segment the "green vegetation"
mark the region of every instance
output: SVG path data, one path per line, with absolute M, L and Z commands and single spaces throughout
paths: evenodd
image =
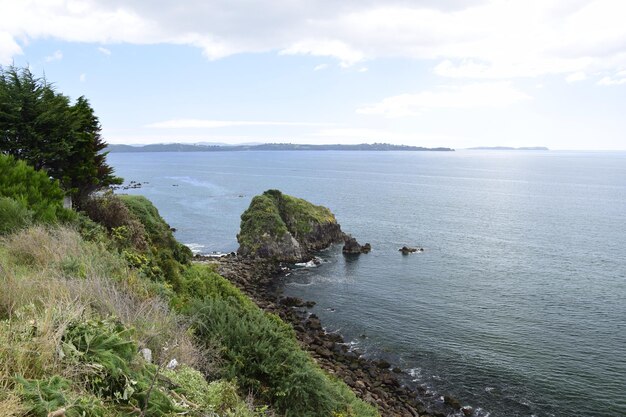
M 191 251 L 176 241 L 170 228 L 149 200 L 138 196 L 117 196 L 109 192 L 86 196 L 97 187 L 115 181 L 101 151 L 98 122 L 84 98 L 71 107 L 68 99 L 26 71 L 0 70 L 0 132 L 1 138 L 0 166 L 0 415 L 37 417 L 208 416 L 249 417 L 278 416 L 363 417 L 378 416 L 376 410 L 358 399 L 345 384 L 328 376 L 299 346 L 292 329 L 276 316 L 264 312 L 210 266 L 191 263 Z M 258 203 L 283 228 L 297 234 L 308 233 L 312 222 L 335 222 L 330 211 L 269 190 Z M 59 184 L 81 199 L 81 213 L 62 208 L 64 193 Z M 9 155 L 25 159 L 39 171 Z
M 243 247 L 249 248 L 250 252 L 254 253 L 261 247 L 263 243 L 259 238 L 264 238 L 279 239 L 285 234 L 289 232 L 287 227 L 280 215 L 280 211 L 274 199 L 264 193 L 253 198 L 249 207 L 241 216 L 241 230 L 237 237 L 239 244 Z
M 0 219 L 3 223 L 16 221 L 16 225 L 28 223 L 28 217 L 32 216 L 35 220 L 46 222 L 54 222 L 72 217 L 71 211 L 63 209 L 63 200 L 64 194 L 57 181 L 51 181 L 45 172 L 36 170 L 22 161 L 17 160 L 10 156 L 0 155 L 0 197 L 8 198 L 0 205 Z M 22 218 L 12 220 L 10 216 L 14 214 Z M 9 198 L 18 204 L 17 205 L 8 201 Z M 30 216 L 25 210 L 31 211 Z
M 314 205 L 305 200 L 284 194 L 277 190 L 267 190 L 262 194 L 254 197 L 249 207 L 241 216 L 241 230 L 237 237 L 240 245 L 240 251 L 247 254 L 258 253 L 267 243 L 283 239 L 285 235 L 290 234 L 298 241 L 306 240 L 309 234 L 314 231 L 314 225 L 337 224 L 336 219 L 328 208 Z
M 298 345 L 293 330 L 276 316 L 263 312 L 229 282 L 206 265 L 192 264 L 175 255 L 177 244 L 169 228 L 147 199 L 104 195 L 89 203 L 107 206 L 97 211 L 104 226 L 77 215 L 73 226 L 48 226 L 35 223 L 5 236 L 0 242 L 0 372 L 0 413 L 9 416 L 44 416 L 64 408 L 66 416 L 119 416 L 127 415 L 172 416 L 182 413 L 192 416 L 216 415 L 238 417 L 257 417 L 269 415 L 300 416 L 377 416 L 376 410 L 357 399 L 347 386 L 324 373 Z M 160 250 L 169 253 L 168 259 L 178 266 L 176 280 L 157 264 Z M 141 245 L 121 236 L 118 230 L 135 222 Z M 146 362 L 138 351 L 148 347 L 152 353 L 152 362 Z M 174 357 L 181 365 L 172 371 L 163 367 Z
M 377 416 L 376 411 L 363 403 L 341 382 L 333 379 L 327 375 L 316 365 L 308 354 L 300 349 L 293 330 L 278 317 L 264 312 L 246 298 L 231 284 L 222 277 L 206 268 L 194 267 L 196 275 L 203 274 L 206 282 L 204 298 L 195 300 L 186 310 L 193 318 L 198 337 L 202 340 L 217 341 L 224 358 L 225 365 L 222 370 L 222 377 L 229 379 L 237 378 L 242 386 L 258 394 L 261 399 L 270 403 L 283 415 L 300 417 L 341 415 L 348 416 Z
M 27 208 L 25 204 L 8 197 L 0 197 L 0 236 L 20 229 L 32 223 L 33 212 Z
M 112 168 L 106 163 L 105 143 L 100 134 L 101 128 L 97 117 L 86 99 L 82 96 L 72 105 L 69 98 L 56 92 L 53 86 L 44 79 L 36 78 L 27 68 L 19 69 L 14 67 L 0 68 L 0 153 L 11 155 L 28 163 L 38 170 L 44 169 L 52 178 L 59 180 L 64 190 L 72 195 L 79 205 L 90 193 L 99 188 L 114 184 L 120 183 L 122 179 L 114 177 Z

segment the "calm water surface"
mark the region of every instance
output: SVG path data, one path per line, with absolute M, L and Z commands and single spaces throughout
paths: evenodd
M 460 151 L 452 153 L 398 152 L 309 152 L 159 153 L 109 154 L 109 161 L 126 181 L 150 182 L 141 189 L 128 191 L 148 196 L 176 231 L 177 239 L 202 252 L 236 250 L 239 218 L 253 196 L 273 187 L 331 208 L 345 231 L 373 245 L 373 251 L 356 259 L 342 257 L 339 247 L 322 252 L 323 266 L 295 272 L 284 292 L 319 302 L 314 309 L 330 331 L 338 330 L 368 355 L 388 357 L 412 373 L 416 383 L 435 393 L 450 393 L 478 410 L 480 416 L 626 416 L 626 153 Z M 403 256 L 396 250 L 403 245 L 424 246 L 425 253 Z

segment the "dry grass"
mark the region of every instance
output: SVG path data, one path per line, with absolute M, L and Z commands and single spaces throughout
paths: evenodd
M 217 352 L 202 350 L 195 345 L 187 321 L 170 310 L 166 302 L 157 297 L 150 297 L 138 277 L 126 268 L 116 256 L 92 243 L 85 242 L 75 230 L 64 228 L 48 228 L 35 226 L 8 237 L 0 242 L 0 390 L 10 387 L 16 374 L 32 379 L 53 373 L 68 374 L 61 369 L 59 354 L 62 336 L 70 323 L 94 317 L 117 317 L 127 328 L 134 328 L 139 346 L 151 348 L 155 361 L 163 362 L 175 357 L 179 362 L 202 368 L 209 372 L 215 368 L 212 358 L 218 358 Z M 74 261 L 68 269 L 68 259 Z
M 84 280 L 65 280 L 64 284 L 78 303 L 90 309 L 91 313 L 104 317 L 113 316 L 119 319 L 126 327 L 135 329 L 140 347 L 146 347 L 152 350 L 155 360 L 159 362 L 172 358 L 193 367 L 208 365 L 204 357 L 207 352 L 200 352 L 198 347 L 193 343 L 193 337 L 189 330 L 189 322 L 181 316 L 171 311 L 166 303 L 158 297 L 144 298 L 134 295 L 132 290 L 124 283 L 116 283 L 110 280 L 97 277 L 90 277 Z M 167 352 L 162 348 L 167 347 Z
M 56 304 L 39 310 L 34 304 L 28 304 L 17 309 L 10 319 L 0 322 L 0 387 L 6 388 L 13 384 L 13 376 L 18 375 L 31 379 L 35 379 L 58 372 L 61 368 L 60 364 L 59 349 L 62 337 L 68 325 L 81 317 L 83 312 L 80 306 L 70 303 L 65 300 L 58 300 Z
M 13 417 L 23 416 L 26 411 L 26 407 L 22 405 L 20 400 L 14 393 L 8 392 L 4 394 L 0 392 L 0 416 Z
M 71 229 L 58 227 L 52 228 L 39 225 L 23 230 L 6 238 L 4 244 L 6 245 L 8 254 L 14 257 L 18 263 L 41 268 L 55 264 L 59 264 L 64 260 L 70 257 L 79 258 L 82 254 L 83 246 L 81 237 L 77 232 Z

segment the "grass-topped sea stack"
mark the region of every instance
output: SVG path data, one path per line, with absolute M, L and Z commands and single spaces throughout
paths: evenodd
M 344 240 L 344 234 L 331 211 L 326 207 L 314 205 L 305 200 L 284 194 L 277 190 L 268 190 L 252 199 L 250 206 L 241 216 L 241 230 L 237 237 L 240 245 L 238 252 L 242 256 L 274 259 L 279 261 L 296 262 L 310 259 L 313 252 Z

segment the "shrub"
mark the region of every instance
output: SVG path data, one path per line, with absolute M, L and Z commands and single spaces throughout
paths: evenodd
M 199 412 L 203 415 L 213 415 L 216 413 L 221 416 L 230 417 L 252 417 L 265 415 L 265 407 L 256 408 L 245 403 L 238 394 L 238 387 L 236 383 L 223 380 L 214 381 L 209 384 L 201 373 L 194 369 L 187 366 L 181 366 L 174 370 L 164 370 L 164 376 L 171 380 L 177 386 L 173 389 L 196 407 L 194 411 Z
M 206 281 L 204 300 L 191 302 L 188 311 L 193 320 L 199 339 L 206 341 L 218 341 L 223 348 L 224 363 L 223 374 L 224 378 L 237 378 L 243 388 L 251 390 L 287 416 L 329 416 L 336 412 L 351 416 L 351 410 L 359 409 L 362 416 L 377 416 L 376 411 L 358 400 L 345 384 L 331 380 L 312 360 L 308 354 L 300 349 L 292 328 L 275 315 L 264 313 L 224 278 L 206 268 L 203 277 Z M 194 272 L 201 276 L 202 272 L 199 268 Z
M 188 264 L 192 256 L 191 250 L 187 247 L 179 243 L 174 237 L 171 228 L 160 215 L 156 207 L 146 198 L 142 196 L 130 195 L 121 195 L 118 196 L 132 214 L 139 220 L 146 230 L 150 244 L 160 251 L 172 256 L 174 260 L 182 264 Z
M 103 226 L 108 230 L 115 241 L 123 247 L 131 247 L 139 251 L 145 251 L 148 247 L 148 239 L 146 231 L 143 225 L 130 211 L 121 199 L 113 193 L 109 192 L 102 195 L 94 196 L 90 197 L 83 205 L 83 210 L 91 220 Z
M 155 385 L 158 370 L 156 366 L 143 362 L 137 362 L 137 346 L 131 337 L 133 332 L 112 319 L 98 320 L 93 319 L 74 323 L 67 330 L 63 337 L 62 351 L 66 362 L 83 369 L 82 377 L 88 390 L 100 398 L 104 398 L 122 404 L 127 404 L 139 410 L 146 410 L 148 415 L 165 416 L 178 410 L 172 400 Z
M 0 197 L 0 235 L 7 234 L 15 231 L 29 225 L 32 221 L 33 215 L 34 213 L 30 210 L 22 203 L 8 197 Z
M 71 385 L 70 381 L 57 375 L 51 377 L 39 380 L 28 380 L 18 376 L 17 381 L 20 385 L 20 393 L 25 403 L 29 408 L 28 415 L 45 417 L 58 410 L 63 409 L 65 410 L 62 415 L 69 417 L 78 417 L 87 416 L 96 417 L 105 416 L 105 410 L 102 401 L 92 396 L 78 396 L 70 391 Z
M 25 207 L 33 211 L 34 220 L 49 222 L 55 222 L 61 217 L 69 217 L 63 208 L 64 193 L 60 187 L 58 181 L 52 181 L 45 172 L 36 170 L 25 163 L 9 156 L 0 154 L 0 197 L 9 197 L 17 201 Z
M 179 291 L 181 287 L 181 274 L 184 265 L 188 264 L 192 254 L 188 248 L 176 241 L 169 226 L 160 216 L 158 211 L 150 201 L 140 196 L 116 195 L 110 192 L 103 195 L 95 196 L 88 200 L 85 205 L 85 212 L 91 219 L 107 228 L 110 236 L 117 245 L 130 266 L 140 271 L 144 276 L 153 280 L 169 283 L 175 291 Z

